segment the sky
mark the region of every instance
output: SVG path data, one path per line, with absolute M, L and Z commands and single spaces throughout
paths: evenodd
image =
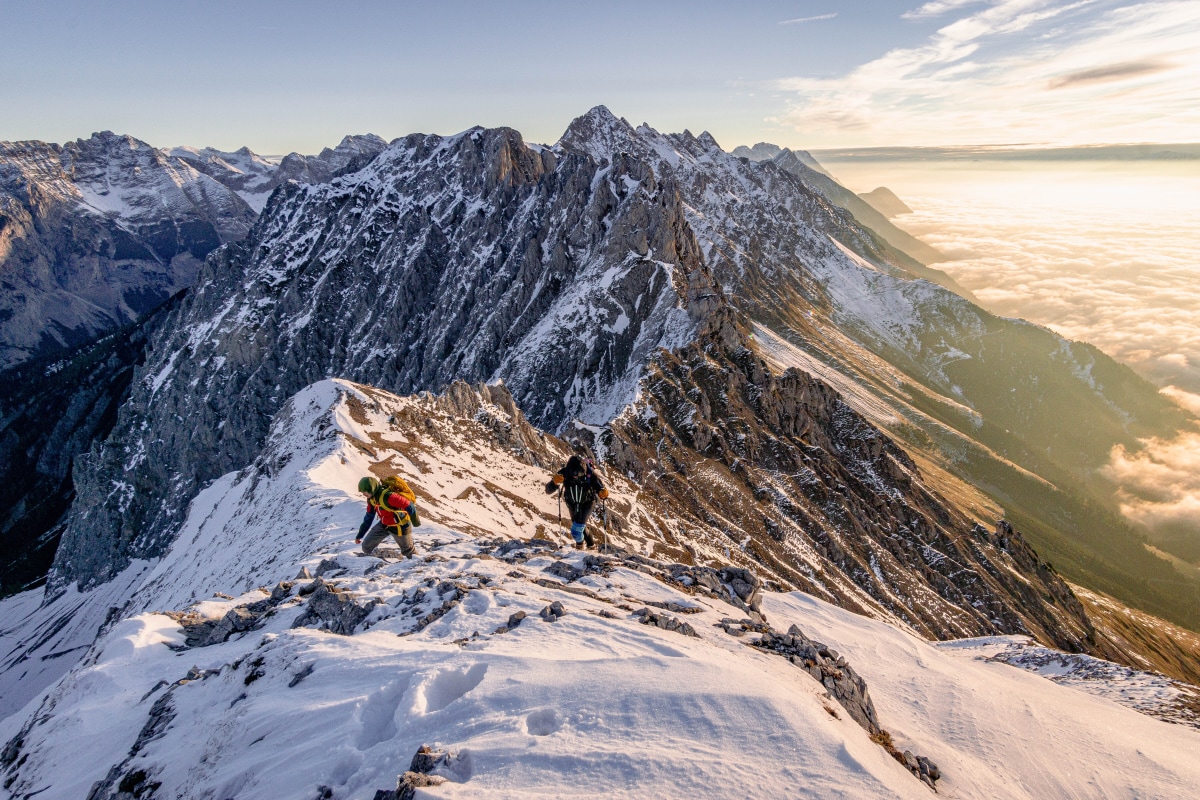
M 931 0 L 759 0 L 751 2 L 507 2 L 259 2 L 114 0 L 106 3 L 0 0 L 0 140 L 68 141 L 105 128 L 163 146 L 248 147 L 263 154 L 319 151 L 349 133 L 376 133 L 389 140 L 416 131 L 448 134 L 476 125 L 517 127 L 530 141 L 555 142 L 570 120 L 597 104 L 664 131 L 709 130 L 725 148 L 766 140 L 792 147 L 1195 141 L 1200 122 L 1200 3 L 1189 0 Z

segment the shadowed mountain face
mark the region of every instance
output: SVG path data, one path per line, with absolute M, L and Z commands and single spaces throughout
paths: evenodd
M 106 132 L 61 146 L 39 142 L 0 143 L 0 276 L 4 289 L 0 302 L 0 369 L 34 358 L 67 355 L 105 334 L 127 326 L 191 283 L 205 256 L 221 244 L 242 238 L 255 219 L 255 212 L 229 188 L 139 140 Z
M 910 262 L 834 202 L 776 163 L 751 163 L 724 153 L 711 137 L 636 129 L 599 107 L 575 121 L 554 148 L 528 147 L 515 131 L 474 129 L 453 137 L 414 135 L 394 142 L 370 162 L 323 185 L 285 184 L 278 189 L 247 238 L 210 256 L 191 294 L 156 335 L 111 437 L 76 474 L 79 495 L 52 574 L 51 588 L 107 581 L 134 558 L 156 558 L 170 544 L 188 502 L 202 485 L 257 458 L 272 414 L 298 389 L 332 374 L 403 393 L 442 387 L 454 379 L 503 380 L 531 422 L 561 433 L 576 419 L 593 426 L 613 425 L 594 444 L 696 528 L 677 527 L 682 550 L 689 535 L 721 535 L 786 584 L 804 586 L 859 609 L 902 619 L 933 636 L 1025 630 L 1072 649 L 1094 647 L 1088 621 L 1065 585 L 1007 526 L 993 529 L 995 502 L 954 479 L 993 469 L 1001 480 L 1048 485 L 1036 470 L 1077 481 L 1113 443 L 1178 424 L 1169 404 L 1093 350 L 1069 344 L 1038 327 L 993 317 L 943 288 L 915 278 Z M 1069 408 L 1080 424 L 1067 426 L 1047 410 Z M 1095 559 L 1112 557 L 1086 540 L 1078 545 Z M 727 501 L 703 500 L 715 481 Z M 1072 446 L 1079 450 L 1063 463 L 1051 457 Z M 916 450 L 908 456 L 880 427 Z
M 34 359 L 67 356 L 104 335 L 128 326 L 192 283 L 203 259 L 219 245 L 243 239 L 274 188 L 284 182 L 323 183 L 342 171 L 363 166 L 387 146 L 378 136 L 347 136 L 339 146 L 311 157 L 293 153 L 281 159 L 266 160 L 244 148 L 234 153 L 194 148 L 157 149 L 132 137 L 105 132 L 62 145 L 33 141 L 0 143 L 0 279 L 5 290 L 0 299 L 0 370 Z
M 110 431 L 153 330 L 165 312 L 164 300 L 191 284 L 204 258 L 221 244 L 243 238 L 276 185 L 292 180 L 307 183 L 327 182 L 341 170 L 360 168 L 387 146 L 378 136 L 352 136 L 314 156 L 290 155 L 281 160 L 262 158 L 244 148 L 234 153 L 186 148 L 161 151 L 133 138 L 105 132 L 61 146 L 36 142 L 0 143 L 0 335 L 0 420 L 0 542 L 7 557 L 0 567 L 0 595 L 45 578 L 74 492 L 71 474 L 73 459 Z
M 169 301 L 137 324 L 105 336 L 65 359 L 38 359 L 7 371 L 5 385 L 0 394 L 0 537 L 6 557 L 0 565 L 0 596 L 11 594 L 43 580 L 50 568 L 74 494 L 71 470 L 75 458 L 108 435 L 116 421 L 118 409 L 128 395 L 135 367 L 143 360 L 148 341 L 173 304 Z

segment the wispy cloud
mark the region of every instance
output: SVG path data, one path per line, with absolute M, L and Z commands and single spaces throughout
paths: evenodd
M 1074 72 L 1055 80 L 1050 83 L 1050 88 L 1054 89 L 1083 84 L 1113 81 L 1145 75 L 1171 69 L 1173 65 L 1162 61 L 1150 60 L 1151 61 L 1126 62 Z
M 905 19 L 922 19 L 935 17 L 965 7 L 978 4 L 986 0 L 933 0 L 913 11 L 909 11 L 901 16 Z
M 792 19 L 781 21 L 776 24 L 783 25 L 789 25 L 802 24 L 817 21 L 832 19 L 837 17 L 838 13 L 837 12 L 814 16 Z
M 1048 142 L 1067 144 L 1132 141 L 1192 141 L 1200 127 L 1200 49 L 1194 45 L 1200 35 L 1200 4 L 1190 0 L 1076 0 L 992 0 L 982 7 L 964 0 L 935 0 L 910 13 L 912 18 L 950 15 L 946 23 L 918 47 L 895 49 L 835 79 L 799 77 L 777 81 L 774 87 L 794 94 L 781 114 L 771 119 L 805 133 L 807 146 Z

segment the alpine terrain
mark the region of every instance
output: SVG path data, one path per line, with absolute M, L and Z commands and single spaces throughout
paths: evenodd
M 696 542 L 684 563 L 664 557 L 676 533 L 661 526 L 669 511 L 633 481 L 609 471 L 609 527 L 597 522 L 598 552 L 571 549 L 541 483 L 572 450 L 567 443 L 530 427 L 503 386 L 453 384 L 444 395 L 403 398 L 345 381 L 324 381 L 303 389 L 280 409 L 256 462 L 220 478 L 196 497 L 177 537 L 161 559 L 124 573 L 127 603 L 93 641 L 39 629 L 67 648 L 80 641 L 86 654 L 70 674 L 0 723 L 5 797 L 316 797 L 335 798 L 577 796 L 913 797 L 1186 796 L 1197 781 L 1195 694 L 1159 677 L 1039 647 L 1023 636 L 993 636 L 931 643 L 905 626 L 863 617 L 801 592 L 791 592 L 725 560 L 720 543 Z M 363 557 L 349 539 L 363 507 L 351 492 L 360 474 L 410 476 L 422 510 L 415 559 Z M 22 595 L 2 601 L 5 612 L 38 614 Z
M 244 238 L 272 190 L 282 181 L 320 182 L 380 152 L 387 144 L 374 136 L 347 136 L 338 147 L 311 157 L 293 153 L 281 159 L 260 157 L 246 150 L 233 153 L 185 148 L 161 150 L 133 138 L 105 132 L 61 146 L 42 142 L 0 143 L 0 356 L 0 540 L 7 555 L 0 567 L 0 596 L 43 581 L 58 544 L 72 492 L 72 460 L 108 435 L 150 338 L 173 296 L 178 297 L 193 281 L 202 260 L 220 244 Z
M 1164 621 L 1200 626 L 1200 582 L 1157 557 L 1114 509 L 1097 472 L 1113 447 L 1186 429 L 1196 420 L 1095 348 L 978 308 L 871 204 L 839 186 L 808 156 L 760 145 L 739 158 L 705 134 L 662 134 L 596 108 L 575 120 L 553 147 L 526 143 L 516 130 L 474 128 L 454 136 L 352 137 L 318 157 L 271 158 L 187 148 L 141 154 L 229 197 L 245 226 L 226 230 L 174 300 L 129 329 L 32 370 L 49 382 L 7 411 L 6 452 L 29 454 L 90 425 L 60 478 L 74 491 L 46 585 L 5 599 L 0 643 L 5 787 L 14 797 L 507 796 L 561 791 L 766 796 L 1086 796 L 1103 792 L 1183 797 L 1194 782 L 1197 714 L 1200 642 Z M 368 558 L 352 543 L 362 511 L 358 478 L 393 474 L 409 481 L 421 512 L 416 559 Z M 573 451 L 594 458 L 611 494 L 590 524 L 602 546 L 594 553 L 571 550 L 560 506 L 541 486 Z M 54 435 L 20 439 L 21 424 L 65 393 L 73 399 Z M 109 374 L 120 393 L 89 392 L 89 376 Z M 125 207 L 103 224 L 131 226 Z

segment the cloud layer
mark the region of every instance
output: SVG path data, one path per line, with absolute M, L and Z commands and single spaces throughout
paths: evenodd
M 1171 442 L 1155 439 L 1144 442 L 1142 451 L 1132 453 L 1119 446 L 1113 450 L 1111 461 L 1105 472 L 1107 477 L 1120 487 L 1118 497 L 1123 513 L 1130 518 L 1145 525 L 1173 550 L 1193 559 L 1200 555 L 1200 433 L 1188 433 Z
M 1200 162 L 1160 162 L 1149 165 L 1103 163 L 1088 167 L 1053 162 L 946 168 L 939 186 L 927 177 L 919 192 L 905 191 L 903 176 L 888 176 L 888 164 L 863 165 L 861 171 L 877 170 L 876 180 L 897 192 L 915 212 L 895 221 L 953 258 L 939 266 L 972 291 L 991 312 L 1045 324 L 1068 338 L 1094 344 L 1161 387 L 1171 387 L 1173 400 L 1194 409 L 1200 401 L 1200 250 Z M 835 164 L 830 166 L 837 176 L 848 168 Z
M 1194 140 L 1200 127 L 1200 54 L 1200 3 L 1184 0 L 1139 3 L 1117 0 L 933 0 L 903 16 L 914 23 L 933 19 L 946 22 L 920 46 L 893 50 L 835 79 L 796 77 L 776 81 L 776 88 L 792 94 L 784 111 L 772 121 L 801 131 L 809 147 L 1036 142 L 1078 143 Z
M 899 225 L 951 256 L 953 260 L 938 264 L 996 314 L 1027 319 L 1048 326 L 1068 338 L 1092 343 L 1149 379 L 1179 405 L 1200 416 L 1200 174 L 1198 161 L 1120 162 L 842 162 L 827 160 L 823 164 L 858 192 L 886 184 L 915 212 L 895 218 Z M 1187 433 L 1175 440 L 1145 440 L 1137 451 L 1114 448 L 1104 475 L 1117 489 L 1117 501 L 1128 518 L 1147 527 L 1165 548 L 1200 564 L 1200 433 Z

